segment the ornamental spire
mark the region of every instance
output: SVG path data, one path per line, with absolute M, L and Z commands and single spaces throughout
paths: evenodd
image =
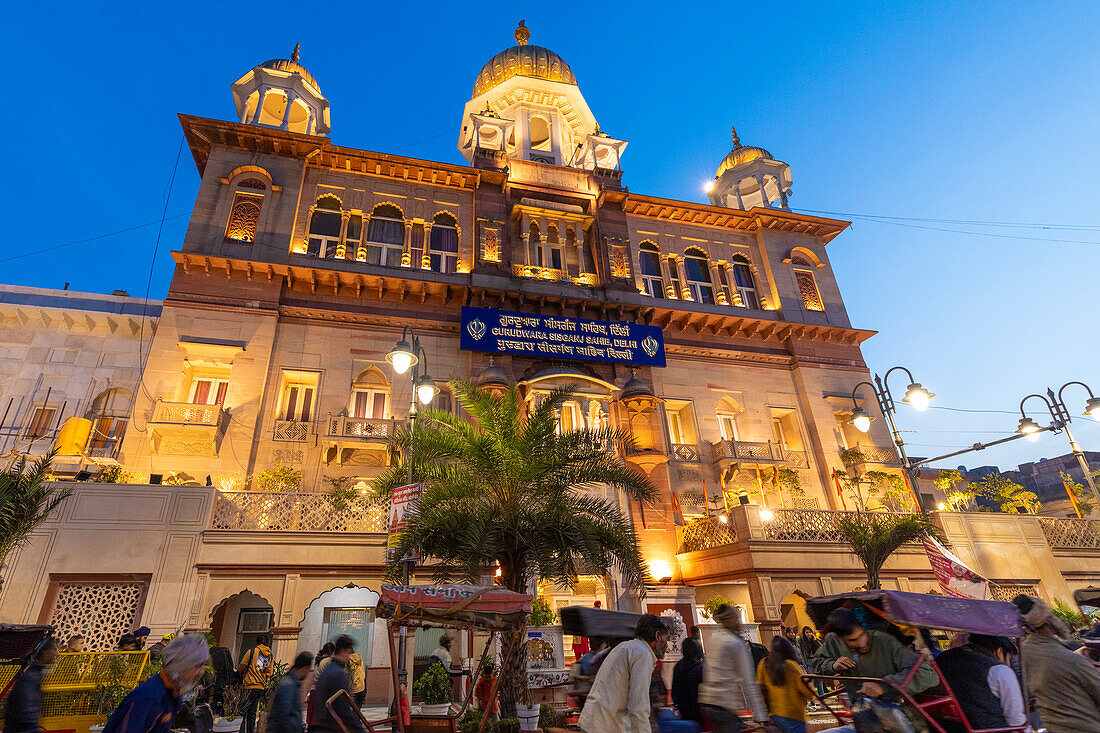
M 739 146 L 740 141 L 735 127 L 731 127 L 732 138 L 733 146 L 735 147 Z
M 531 35 L 529 30 L 525 25 L 525 21 L 521 19 L 514 33 L 514 37 L 518 45 L 521 46 L 526 45 Z
M 300 43 L 296 43 L 296 44 L 291 55 L 291 61 L 296 62 L 296 64 L 299 60 L 300 50 Z

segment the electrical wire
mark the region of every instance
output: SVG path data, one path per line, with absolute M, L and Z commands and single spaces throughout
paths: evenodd
M 163 227 L 163 223 L 189 215 L 189 211 L 168 217 L 163 217 L 152 221 L 84 239 L 76 240 L 0 259 L 0 263 L 16 260 L 80 244 L 88 243 L 159 224 Z
M 1030 228 L 1046 230 L 1089 231 L 1100 231 L 1100 225 L 1049 224 L 1040 223 L 1004 222 L 985 220 L 944 219 L 921 217 L 904 217 L 874 214 L 834 212 L 806 209 L 800 209 L 805 212 L 832 216 L 839 216 L 933 223 L 940 223 L 962 225 L 1019 228 Z

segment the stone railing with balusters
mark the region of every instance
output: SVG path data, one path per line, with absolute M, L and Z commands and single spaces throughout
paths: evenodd
M 202 425 L 215 426 L 219 425 L 223 411 L 220 405 L 210 405 L 167 402 L 157 400 L 151 422 L 161 424 Z
M 734 440 L 722 440 L 713 444 L 716 461 L 724 459 L 729 459 L 772 462 L 785 464 L 793 468 L 809 468 L 809 462 L 807 454 L 803 451 L 790 450 L 777 443 Z
M 355 438 L 385 440 L 393 436 L 395 420 L 391 419 L 357 418 L 342 416 L 331 416 L 328 420 L 327 435 L 331 437 Z
M 386 533 L 388 518 L 388 503 L 371 497 L 360 496 L 349 499 L 336 499 L 327 493 L 233 492 L 218 491 L 216 495 L 211 528 L 222 530 L 257 531 Z
M 763 522 L 764 538 L 768 540 L 810 542 L 840 542 L 839 523 L 843 518 L 856 516 L 858 512 L 816 510 L 816 511 L 793 509 L 772 510 L 772 519 Z M 863 512 L 864 516 L 872 517 L 877 521 L 890 522 L 909 515 L 896 513 L 878 512 Z
M 1061 518 L 1039 517 L 1039 522 L 1047 542 L 1052 548 L 1089 549 L 1100 549 L 1100 520 Z
M 893 448 L 887 448 L 879 447 L 857 443 L 855 449 L 863 456 L 864 462 L 891 465 L 900 465 L 900 461 L 897 454 Z
M 710 517 L 692 521 L 683 528 L 679 552 L 683 553 L 714 548 L 734 543 L 736 539 L 736 532 L 732 525 L 715 517 Z

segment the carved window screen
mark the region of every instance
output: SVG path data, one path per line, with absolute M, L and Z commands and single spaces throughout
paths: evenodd
M 87 651 L 104 651 L 114 649 L 120 636 L 133 631 L 144 588 L 143 582 L 65 582 L 59 584 L 55 601 L 48 623 L 55 627 L 55 636 L 63 641 L 75 634 L 81 634 L 85 637 Z
M 226 238 L 234 241 L 250 243 L 255 241 L 259 216 L 263 198 L 262 196 L 237 192 L 235 196 L 226 231 Z
M 814 276 L 811 272 L 803 270 L 795 270 L 795 276 L 801 298 L 805 306 L 809 310 L 820 311 L 824 310 L 823 306 Z

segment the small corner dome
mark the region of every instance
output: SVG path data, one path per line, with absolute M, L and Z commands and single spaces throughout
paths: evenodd
M 651 384 L 640 379 L 632 373 L 631 377 L 623 386 L 619 398 L 624 400 L 642 397 L 655 397 Z
M 497 54 L 483 66 L 475 82 L 471 99 L 475 98 L 514 76 L 522 76 L 564 83 L 576 86 L 577 80 L 569 65 L 556 53 L 548 49 L 538 46 L 529 45 L 530 32 L 522 19 L 514 34 L 517 44 Z
M 283 58 L 270 59 L 253 68 L 230 86 L 241 123 L 273 128 L 313 135 L 326 135 L 330 132 L 329 103 L 322 93 L 315 77 L 299 61 L 300 48 L 297 44 L 289 59 Z
M 715 178 L 720 178 L 725 171 L 748 162 L 759 159 L 775 160 L 771 153 L 761 147 L 741 145 L 735 129 L 732 129 L 733 148 L 722 160 L 716 171 Z

